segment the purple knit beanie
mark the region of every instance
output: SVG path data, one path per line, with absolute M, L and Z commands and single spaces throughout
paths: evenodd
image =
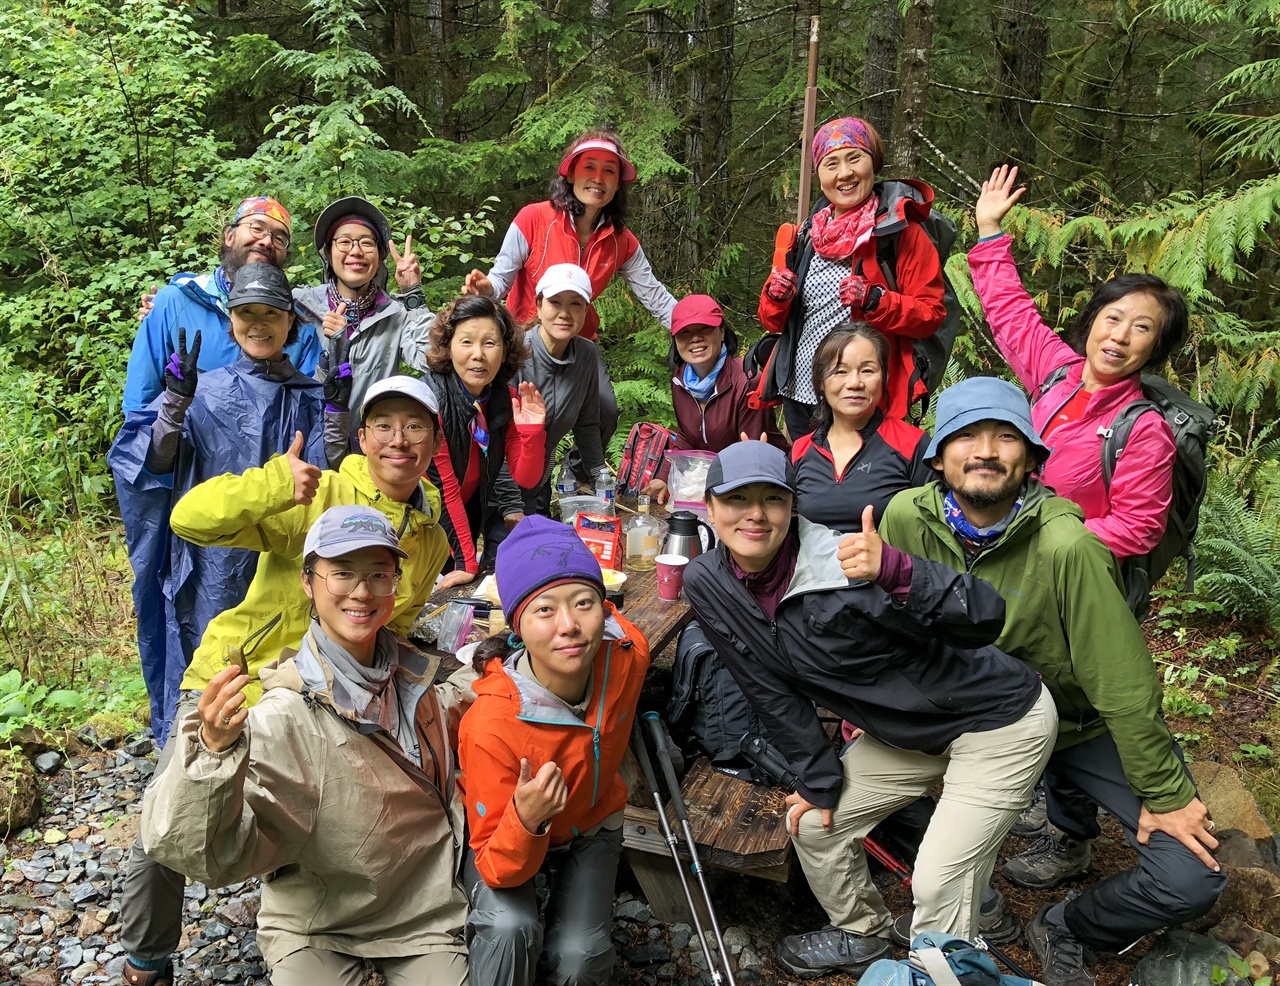
M 600 563 L 571 527 L 539 515 L 530 515 L 521 520 L 498 547 L 496 554 L 495 578 L 505 618 L 512 630 L 518 633 L 518 615 L 524 604 L 535 593 L 553 583 L 584 582 L 595 588 L 603 600 L 605 593 Z

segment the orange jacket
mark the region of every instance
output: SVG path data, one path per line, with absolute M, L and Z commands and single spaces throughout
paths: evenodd
M 511 675 L 516 655 L 487 662 L 483 676 L 472 684 L 477 698 L 461 721 L 459 743 L 462 793 L 478 872 L 490 888 L 509 888 L 523 885 L 539 871 L 549 846 L 565 844 L 624 807 L 629 793 L 619 771 L 630 735 L 636 706 L 650 659 L 648 642 L 641 632 L 607 603 L 605 636 L 594 662 L 592 694 L 583 720 L 538 682 Z M 523 825 L 514 808 L 513 799 L 522 757 L 528 759 L 534 772 L 551 760 L 559 766 L 569 791 L 565 809 L 551 819 L 548 832 L 536 836 Z

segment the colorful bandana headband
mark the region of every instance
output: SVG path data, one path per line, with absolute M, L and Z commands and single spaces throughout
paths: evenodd
M 334 232 L 344 224 L 357 224 L 366 228 L 373 234 L 380 253 L 386 252 L 386 246 L 382 241 L 382 234 L 369 219 L 362 215 L 351 213 L 338 218 L 329 226 L 329 240 L 332 241 Z
M 291 234 L 292 221 L 289 212 L 276 200 L 269 196 L 258 196 L 244 199 L 238 207 L 232 221 L 232 225 L 237 224 L 246 218 L 255 215 L 263 215 L 274 219 L 284 224 L 287 231 Z
M 872 154 L 870 137 L 865 122 L 855 117 L 845 117 L 830 121 L 822 126 L 815 135 L 812 146 L 813 165 L 816 169 L 824 157 L 833 151 L 845 148 L 857 148 Z

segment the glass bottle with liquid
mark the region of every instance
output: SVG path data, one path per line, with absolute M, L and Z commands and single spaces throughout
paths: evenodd
M 629 517 L 623 524 L 624 556 L 626 567 L 634 571 L 653 571 L 656 567 L 656 559 L 659 553 L 662 534 L 662 523 L 650 514 L 650 498 L 646 495 L 640 495 L 637 500 L 637 512 Z

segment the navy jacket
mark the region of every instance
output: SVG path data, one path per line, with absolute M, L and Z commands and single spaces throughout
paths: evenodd
M 798 519 L 800 546 L 790 584 L 772 622 L 733 572 L 728 552 L 722 544 L 688 563 L 683 588 L 704 631 L 759 716 L 765 730 L 799 777 L 798 792 L 819 808 L 835 808 L 844 777 L 838 756 L 819 723 L 815 705 L 825 708 L 891 746 L 937 755 L 961 734 L 999 729 L 1024 717 L 1040 695 L 1040 680 L 1026 665 L 991 646 L 1004 628 L 1005 603 L 990 584 L 936 562 L 914 557 L 910 592 L 901 604 L 871 582 L 847 580 L 836 558 L 836 547 L 843 534 Z

